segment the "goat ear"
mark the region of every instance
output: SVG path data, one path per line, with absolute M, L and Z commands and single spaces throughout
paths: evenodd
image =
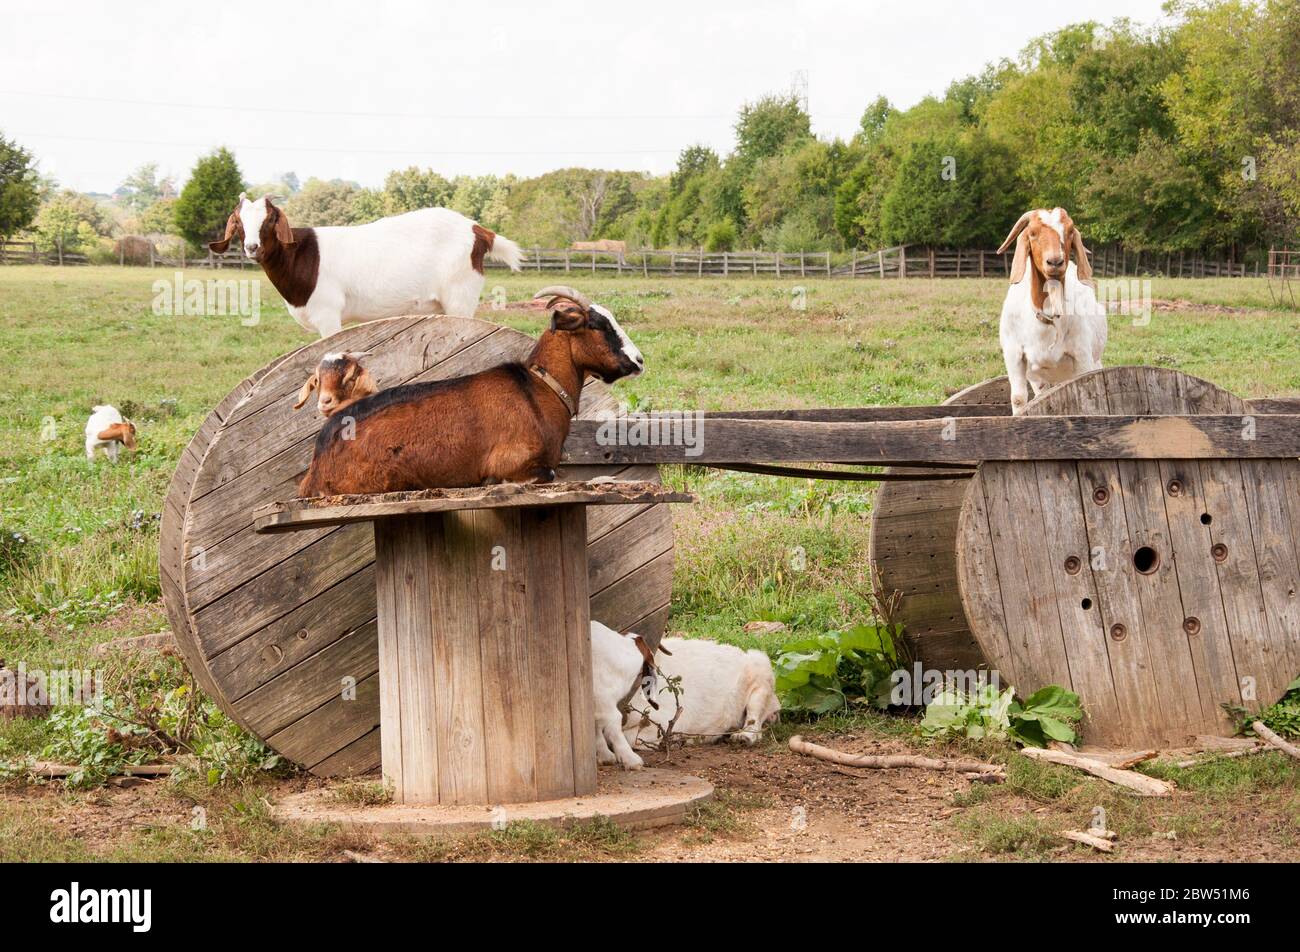
M 1017 284 L 1024 278 L 1028 257 L 1028 232 L 1021 232 L 1016 241 L 1016 246 L 1013 258 L 1009 280 L 1012 285 Z
M 587 322 L 587 313 L 576 304 L 566 302 L 562 302 L 557 304 L 551 315 L 551 330 L 576 331 L 584 327 Z
M 221 254 L 227 250 L 232 239 L 238 232 L 241 226 L 238 216 L 238 208 L 228 218 L 224 235 L 222 239 L 216 241 L 210 242 L 208 246 L 210 250 L 216 253 Z
M 318 387 L 318 374 L 314 371 L 304 384 L 298 395 L 298 399 L 293 408 L 296 410 L 304 406 L 311 394 Z
M 268 199 L 268 207 L 274 209 L 276 217 L 274 228 L 274 232 L 277 239 L 281 244 L 288 245 L 294 244 L 296 240 L 293 234 L 292 228 L 287 217 L 283 211 L 270 204 Z
M 1073 251 L 1075 256 L 1078 275 L 1080 282 L 1091 282 L 1093 278 L 1093 272 L 1079 229 L 1073 228 Z

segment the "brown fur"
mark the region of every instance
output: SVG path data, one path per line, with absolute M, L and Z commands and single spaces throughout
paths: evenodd
M 1015 284 L 1022 280 L 1027 265 L 1032 265 L 1031 282 L 1031 296 L 1034 306 L 1041 310 L 1047 297 L 1046 282 L 1050 280 L 1064 281 L 1070 253 L 1074 255 L 1080 281 L 1090 282 L 1093 274 L 1080 233 L 1066 210 L 1059 207 L 1052 210 L 1060 213 L 1064 234 L 1064 242 L 1054 229 L 1041 220 L 1037 209 L 1024 213 L 1013 227 L 997 253 L 1001 254 L 1015 241 L 1016 247 L 1010 274 L 1010 283 Z
M 114 441 L 122 443 L 129 450 L 137 449 L 136 436 L 136 427 L 131 421 L 125 421 L 121 423 L 111 425 L 96 435 L 97 439 L 103 441 Z
M 484 259 L 488 251 L 492 249 L 496 236 L 494 232 L 475 223 L 472 228 L 475 237 L 473 246 L 471 250 L 471 263 L 473 270 L 480 274 L 484 274 Z
M 329 417 L 379 390 L 368 370 L 361 365 L 360 358 L 369 356 L 368 352 L 343 354 L 341 359 L 329 360 L 323 359 L 301 388 L 294 409 L 299 409 L 306 404 L 312 392 L 320 389 L 316 407 L 323 416 Z
M 259 233 L 257 258 L 268 278 L 289 305 L 299 307 L 305 306 L 315 289 L 319 273 L 319 248 L 314 229 L 292 227 L 283 211 L 274 205 L 268 197 L 263 197 L 268 211 Z M 216 253 L 225 253 L 233 239 L 244 240 L 244 233 L 237 206 L 228 219 L 223 239 L 209 243 L 210 249 Z
M 582 306 L 566 301 L 555 307 L 550 325 L 524 363 L 506 363 L 482 372 L 442 382 L 395 387 L 355 403 L 346 414 L 334 413 L 319 435 L 311 465 L 299 488 L 300 497 L 344 493 L 370 493 L 481 485 L 502 482 L 547 482 L 553 479 L 570 426 L 570 414 L 558 395 L 526 368 L 534 363 L 549 372 L 576 400 L 588 374 L 610 382 L 636 370 L 622 354 L 611 352 L 606 336 Z

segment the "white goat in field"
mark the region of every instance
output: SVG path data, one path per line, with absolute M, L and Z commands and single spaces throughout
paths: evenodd
M 1052 210 L 1032 210 L 1022 215 L 997 253 L 1003 253 L 1014 240 L 1016 244 L 1008 290 L 1001 313 L 1000 339 L 1011 390 L 1012 413 L 1020 415 L 1029 399 L 1029 385 L 1033 386 L 1035 396 L 1045 389 L 1101 367 L 1108 332 L 1106 312 L 1090 283 L 1093 274 L 1081 237 L 1067 212 L 1059 207 Z M 1076 262 L 1067 261 L 1072 252 Z
M 117 409 L 110 405 L 100 405 L 94 407 L 85 427 L 85 453 L 89 461 L 94 462 L 96 450 L 102 449 L 111 462 L 117 463 L 120 446 L 125 446 L 133 452 L 136 448 L 136 426 L 130 421 L 125 419 Z
M 349 324 L 406 314 L 435 313 L 473 317 L 485 279 L 483 258 L 499 261 L 518 272 L 523 255 L 518 245 L 448 208 L 426 208 L 356 226 L 294 228 L 267 195 L 251 201 L 244 194 L 228 219 L 224 237 L 208 246 L 217 253 L 224 253 L 233 239 L 242 239 L 246 256 L 257 260 L 285 301 L 290 314 L 305 329 L 327 337 Z

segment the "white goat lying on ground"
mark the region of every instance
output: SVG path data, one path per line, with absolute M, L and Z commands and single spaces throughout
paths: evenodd
M 1035 394 L 1084 373 L 1101 368 L 1108 330 L 1106 313 L 1090 284 L 1092 272 L 1081 236 L 1065 209 L 1059 207 L 1052 210 L 1032 210 L 1023 214 L 999 249 L 999 254 L 1016 241 L 1009 288 L 1001 313 L 1000 340 L 1010 384 L 1013 415 L 1021 413 L 1029 398 L 1029 384 Z M 1072 251 L 1077 262 L 1067 262 Z
M 125 420 L 117 409 L 110 405 L 95 406 L 85 428 L 85 451 L 87 459 L 94 462 L 96 449 L 103 449 L 105 454 L 114 463 L 118 461 L 119 447 L 124 445 L 133 452 L 136 448 L 136 427 L 131 421 Z
M 660 676 L 651 683 L 654 705 L 644 689 L 649 661 L 637 644 L 637 635 L 623 636 L 596 621 L 591 622 L 597 760 L 601 763 L 620 763 L 635 770 L 643 764 L 628 740 L 646 747 L 657 743 L 677 713 L 679 698 L 667 687 L 666 680 L 679 677 L 681 711 L 672 731 L 704 744 L 725 738 L 752 745 L 760 739 L 764 728 L 775 720 L 780 710 L 771 662 L 765 653 L 698 639 L 664 638 L 656 662 Z M 630 694 L 626 718 L 621 710 Z

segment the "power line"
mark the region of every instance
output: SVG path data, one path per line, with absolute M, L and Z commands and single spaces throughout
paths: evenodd
M 0 95 L 24 96 L 38 98 L 124 105 L 253 113 L 297 114 L 313 116 L 387 118 L 446 120 L 482 119 L 491 120 L 515 120 L 536 119 L 553 121 L 560 120 L 633 120 L 726 120 L 733 117 L 729 114 L 613 114 L 603 113 L 575 114 L 505 113 L 483 114 L 449 114 L 369 111 L 327 110 L 251 105 L 229 105 L 101 97 L 16 90 L 0 90 Z
M 255 145 L 231 143 L 231 147 L 237 150 L 258 151 L 300 151 L 352 155 L 424 155 L 447 156 L 542 156 L 553 157 L 575 155 L 620 155 L 641 156 L 655 154 L 679 154 L 680 148 L 607 150 L 574 149 L 559 151 L 517 150 L 454 150 L 346 148 L 293 145 Z M 67 135 L 13 131 L 12 136 L 30 139 L 41 138 L 59 140 L 201 149 L 210 148 L 217 144 L 213 142 L 190 142 Z

